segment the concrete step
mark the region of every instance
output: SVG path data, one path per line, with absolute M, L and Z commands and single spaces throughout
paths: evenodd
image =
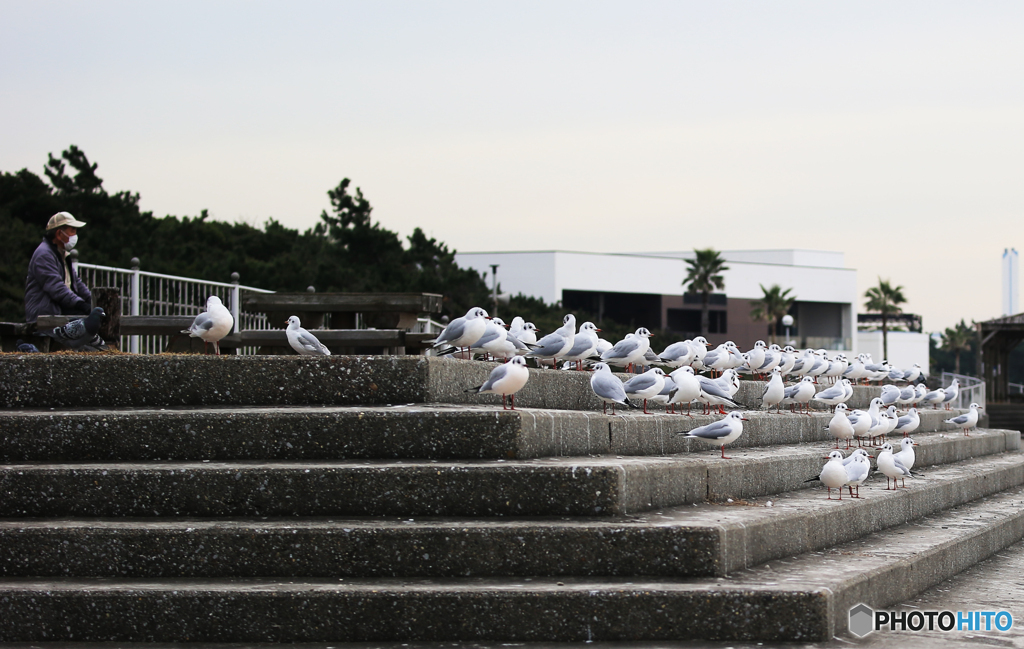
M 501 396 L 467 394 L 465 390 L 483 383 L 496 363 L 418 356 L 340 356 L 322 357 L 278 356 L 134 355 L 0 355 L 0 406 L 8 408 L 213 406 L 218 405 L 373 405 L 421 403 L 500 404 Z M 603 406 L 589 388 L 590 372 L 530 369 L 530 380 L 517 397 L 517 405 L 524 407 L 599 411 Z M 751 408 L 759 407 L 764 384 L 747 380 L 735 398 Z M 863 408 L 881 388 L 858 386 L 848 405 Z
M 430 404 L 387 407 L 362 406 L 264 407 L 97 408 L 74 411 L 10 410 L 0 412 L 0 463 L 84 461 L 124 462 L 182 460 L 318 460 L 412 458 L 433 459 L 524 459 L 548 456 L 574 456 L 595 454 L 648 455 L 688 452 L 708 448 L 705 443 L 673 435 L 716 420 L 719 416 L 644 415 L 633 412 L 613 416 L 581 411 L 533 409 L 503 410 L 488 406 Z M 731 446 L 748 447 L 831 440 L 826 428 L 831 414 L 798 415 L 751 412 L 742 437 Z M 942 421 L 960 412 L 923 410 L 920 432 L 956 430 Z
M 1024 538 L 1024 489 L 1018 488 L 820 552 L 808 553 L 723 577 L 692 579 L 584 577 L 423 579 L 305 579 L 283 580 L 231 579 L 177 580 L 71 579 L 0 579 L 0 641 L 216 642 L 551 641 L 663 641 L 692 639 L 761 641 L 823 641 L 844 630 L 848 608 L 861 601 L 878 610 L 902 601 Z
M 498 520 L 373 518 L 277 520 L 139 519 L 0 521 L 0 576 L 9 577 L 214 578 L 350 578 L 399 577 L 414 578 L 564 576 L 680 577 L 721 576 L 769 561 L 827 548 L 1024 484 L 1024 453 L 1012 452 L 929 468 L 925 478 L 911 481 L 906 489 L 886 490 L 879 474 L 861 488 L 862 499 L 827 500 L 821 489 L 805 489 L 772 496 L 770 508 L 765 500 L 678 507 L 623 519 L 520 519 Z
M 0 517 L 317 516 L 584 516 L 617 515 L 713 499 L 756 497 L 803 488 L 805 478 L 817 475 L 830 445 L 814 444 L 734 449 L 729 460 L 720 459 L 716 450 L 652 457 L 603 456 L 517 460 L 432 461 L 186 462 L 27 464 L 0 465 Z M 968 457 L 1000 453 L 1020 446 L 1019 432 L 982 430 L 973 435 L 934 433 L 917 436 L 920 466 L 958 461 Z

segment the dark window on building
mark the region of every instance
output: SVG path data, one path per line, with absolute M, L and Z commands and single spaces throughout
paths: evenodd
M 642 326 L 651 329 L 662 329 L 661 316 L 661 296 L 654 294 L 641 294 L 563 290 L 562 295 L 562 305 L 568 311 L 582 310 L 596 315 L 599 324 L 605 317 L 634 329 Z
M 701 310 L 695 309 L 671 309 L 667 310 L 667 328 L 676 332 L 699 335 L 701 328 Z M 723 334 L 727 333 L 727 312 L 723 310 L 709 310 L 709 333 Z
M 702 305 L 702 294 L 698 293 L 683 293 L 683 303 L 687 305 Z M 726 294 L 719 294 L 713 293 L 709 295 L 709 305 L 718 306 L 727 306 L 727 298 Z

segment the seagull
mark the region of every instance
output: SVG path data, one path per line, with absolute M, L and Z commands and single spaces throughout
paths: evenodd
M 916 461 L 916 455 L 913 447 L 917 445 L 911 437 L 906 437 L 901 440 L 902 450 L 894 455 L 908 470 L 912 469 Z
M 561 356 L 562 360 L 569 361 L 575 361 L 578 370 L 582 369 L 583 360 L 590 358 L 595 354 L 599 339 L 596 333 L 602 331 L 598 327 L 591 322 L 587 321 L 580 325 L 578 333 L 575 336 L 573 345 L 566 353 Z
M 793 408 L 793 404 L 800 404 L 805 407 L 807 416 L 810 416 L 809 408 L 806 408 L 811 398 L 813 397 L 815 392 L 814 383 L 814 379 L 810 376 L 804 376 L 801 381 L 785 389 L 784 394 L 784 401 L 790 403 L 792 412 Z
M 856 360 L 851 363 L 843 375 L 855 383 L 868 376 L 868 373 L 865 367 L 865 358 L 864 354 L 859 354 Z
M 644 414 L 649 414 L 646 408 L 647 400 L 659 394 L 664 386 L 665 380 L 665 376 L 664 371 L 659 368 L 653 368 L 642 374 L 633 377 L 626 381 L 623 387 L 628 398 L 642 398 L 644 402 L 643 410 Z
M 733 411 L 724 418 L 710 424 L 693 429 L 689 431 L 677 432 L 676 436 L 681 435 L 692 438 L 699 438 L 714 442 L 721 446 L 721 458 L 726 459 L 732 459 L 724 455 L 724 446 L 733 442 L 740 437 L 743 431 L 742 421 L 748 421 L 741 412 Z
M 881 446 L 881 450 L 876 457 L 876 461 L 878 470 L 887 476 L 887 485 L 886 490 L 890 490 L 889 481 L 891 478 L 894 484 L 893 489 L 899 488 L 896 483 L 897 479 L 903 479 L 905 488 L 905 477 L 913 477 L 912 473 L 893 453 L 893 448 L 891 444 L 887 442 Z
M 957 398 L 959 391 L 959 383 L 957 378 L 953 378 L 951 385 L 945 389 L 945 395 L 943 402 L 945 405 L 945 409 L 949 410 L 952 401 Z
M 946 396 L 945 391 L 942 387 L 926 393 L 918 400 L 922 403 L 933 405 L 933 409 L 938 409 L 938 404 L 943 402 Z
M 628 400 L 622 382 L 611 373 L 611 368 L 605 363 L 597 363 L 593 366 L 594 372 L 591 378 L 591 387 L 596 396 L 604 402 L 604 413 L 607 414 L 607 404 L 612 403 L 612 415 L 615 415 L 615 404 L 631 408 L 636 408 Z
M 707 352 L 708 341 L 702 336 L 698 336 L 691 340 L 691 345 L 694 350 L 694 362 L 702 362 Z
M 721 414 L 726 414 L 722 405 L 727 404 L 737 408 L 743 408 L 741 404 L 732 399 L 732 394 L 729 388 L 726 387 L 716 381 L 699 375 L 697 378 L 700 390 L 697 400 L 705 404 L 706 408 L 716 406 Z
M 921 377 L 922 371 L 920 364 L 914 363 L 910 369 L 904 372 L 903 380 L 911 384 L 915 382 Z
M 835 413 L 829 424 L 825 429 L 836 439 L 836 449 L 838 449 L 840 440 L 846 440 L 848 450 L 850 447 L 850 441 L 854 435 L 854 428 L 847 414 L 848 408 L 845 403 L 839 403 L 836 407 Z
M 847 477 L 846 485 L 850 491 L 850 497 L 859 498 L 859 486 L 865 482 L 870 474 L 871 470 L 871 466 L 866 453 L 862 455 L 855 452 L 848 459 L 851 461 L 846 465 Z M 853 495 L 853 487 L 857 487 L 857 495 Z
M 69 321 L 64 325 L 45 332 L 40 333 L 53 339 L 65 346 L 73 350 L 85 348 L 105 349 L 105 344 L 98 334 L 99 329 L 107 315 L 101 307 L 94 307 L 88 316 Z
M 551 333 L 538 340 L 535 347 L 525 355 L 530 358 L 549 359 L 556 361 L 572 348 L 575 340 L 576 322 L 574 314 L 566 314 L 563 319 L 563 325 Z
M 823 375 L 825 377 L 831 379 L 834 384 L 847 368 L 849 364 L 844 354 L 837 354 L 834 359 L 831 360 L 829 367 Z
M 969 429 L 976 428 L 979 418 L 979 409 L 983 408 L 976 403 L 971 403 L 969 407 L 969 412 L 943 421 L 953 424 L 962 429 L 965 436 L 969 436 Z
M 502 395 L 503 410 L 506 409 L 506 395 L 510 399 L 511 410 L 515 410 L 514 401 L 515 393 L 522 389 L 529 379 L 529 371 L 526 366 L 526 359 L 521 356 L 513 356 L 509 361 L 494 368 L 485 382 L 480 386 L 466 390 L 467 393 L 489 393 Z
M 901 395 L 901 390 L 897 387 L 888 383 L 887 385 L 882 386 L 880 397 L 882 401 L 882 405 L 886 407 L 897 403 Z
M 479 340 L 483 335 L 486 329 L 486 323 L 489 317 L 486 311 L 479 307 L 473 307 L 467 311 L 466 315 L 452 320 L 438 336 L 432 341 L 434 349 L 446 345 L 458 348 L 464 347 L 468 348 Z
M 861 444 L 864 437 L 867 437 L 869 429 L 873 426 L 870 415 L 866 412 L 858 409 L 851 412 L 848 416 L 854 431 L 854 436 L 858 439 L 858 443 Z
M 670 392 L 669 399 L 669 404 L 687 404 L 687 416 L 693 417 L 690 413 L 692 402 L 698 399 L 701 392 L 700 383 L 698 379 L 695 375 L 692 367 L 684 366 L 673 371 L 669 376 L 675 385 L 675 392 Z
M 214 344 L 216 354 L 220 356 L 219 341 L 230 332 L 234 324 L 233 316 L 217 296 L 209 296 L 206 305 L 206 311 L 197 315 L 189 329 L 181 331 L 193 337 L 201 338 L 204 342 L 204 354 L 208 343 Z
M 747 361 L 749 366 L 753 372 L 757 372 L 762 365 L 764 365 L 767 345 L 763 340 L 757 340 L 754 344 L 754 348 L 747 353 L 748 358 Z
M 849 399 L 847 388 L 850 384 L 850 380 L 845 378 L 840 380 L 836 384 L 819 392 L 814 395 L 813 399 L 834 407 L 835 407 Z M 852 396 L 852 389 L 850 392 Z
M 905 438 L 907 436 L 918 428 L 920 424 L 920 417 L 916 408 L 911 408 L 906 415 L 900 417 L 894 430 L 896 432 L 902 433 Z
M 846 485 L 849 478 L 846 466 L 843 463 L 843 455 L 841 451 L 834 450 L 826 457 L 829 459 L 818 476 L 805 481 L 808 482 L 819 481 L 827 487 L 828 491 L 828 499 L 831 500 L 831 489 L 835 488 L 839 489 L 839 500 L 843 499 L 841 488 Z
M 614 345 L 610 350 L 602 353 L 601 358 L 603 362 L 628 368 L 642 359 L 650 347 L 650 339 L 652 335 L 648 329 L 640 326 L 632 336 L 628 336 Z
M 330 356 L 331 352 L 312 334 L 301 326 L 299 317 L 293 315 L 289 317 L 287 321 L 286 335 L 290 346 L 300 355 L 319 355 Z
M 902 406 L 906 406 L 912 403 L 916 400 L 916 391 L 913 385 L 908 385 L 900 390 L 900 395 L 897 401 L 898 404 Z
M 531 322 L 523 322 L 523 318 L 516 316 L 510 328 L 510 334 L 528 346 L 536 344 L 537 340 L 536 332 L 538 327 Z M 517 319 L 519 322 L 517 328 Z
M 782 349 L 779 367 L 784 377 L 790 374 L 797 360 L 795 349 L 791 346 L 788 345 Z
M 670 404 L 671 394 L 677 390 L 673 379 L 669 376 L 665 376 L 662 389 L 658 394 L 651 398 L 654 401 L 666 407 L 668 412 L 674 414 L 674 404 Z
M 659 356 L 661 363 L 669 367 L 676 368 L 690 365 L 695 358 L 696 350 L 688 339 L 683 341 L 674 343 L 668 346 Z
M 769 411 L 772 406 L 776 407 L 777 415 L 780 411 L 780 405 L 784 398 L 785 386 L 782 377 L 782 372 L 777 367 L 771 371 L 771 376 L 764 389 L 762 396 L 762 405 L 767 406 Z

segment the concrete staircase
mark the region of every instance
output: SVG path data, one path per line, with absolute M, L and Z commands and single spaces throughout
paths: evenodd
M 830 501 L 805 479 L 817 475 L 830 444 L 824 411 L 811 416 L 753 413 L 726 461 L 702 443 L 673 435 L 715 418 L 664 414 L 603 416 L 584 373 L 534 371 L 515 412 L 495 409 L 496 397 L 464 394 L 488 374 L 490 364 L 405 357 L 257 358 L 67 356 L 0 356 L 0 495 L 0 641 L 231 642 L 545 641 L 718 639 L 823 641 L 845 630 L 847 609 L 860 601 L 881 609 L 903 601 L 1024 538 L 1024 464 L 1019 432 L 983 429 L 966 437 L 941 422 L 951 413 L 924 411 L 916 467 L 926 475 L 890 492 L 879 475 L 861 489 L 861 500 Z M 756 406 L 761 385 L 749 382 L 738 398 Z M 853 406 L 865 405 L 875 389 L 859 387 Z

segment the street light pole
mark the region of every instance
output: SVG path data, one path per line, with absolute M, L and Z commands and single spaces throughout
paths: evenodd
M 490 268 L 492 269 L 492 301 L 493 305 L 492 316 L 496 318 L 498 314 L 497 287 L 496 274 L 499 264 L 490 264 Z
M 790 328 L 794 322 L 794 318 L 789 314 L 785 314 L 782 319 L 782 323 L 785 328 L 785 344 L 788 345 L 792 344 L 790 340 Z

